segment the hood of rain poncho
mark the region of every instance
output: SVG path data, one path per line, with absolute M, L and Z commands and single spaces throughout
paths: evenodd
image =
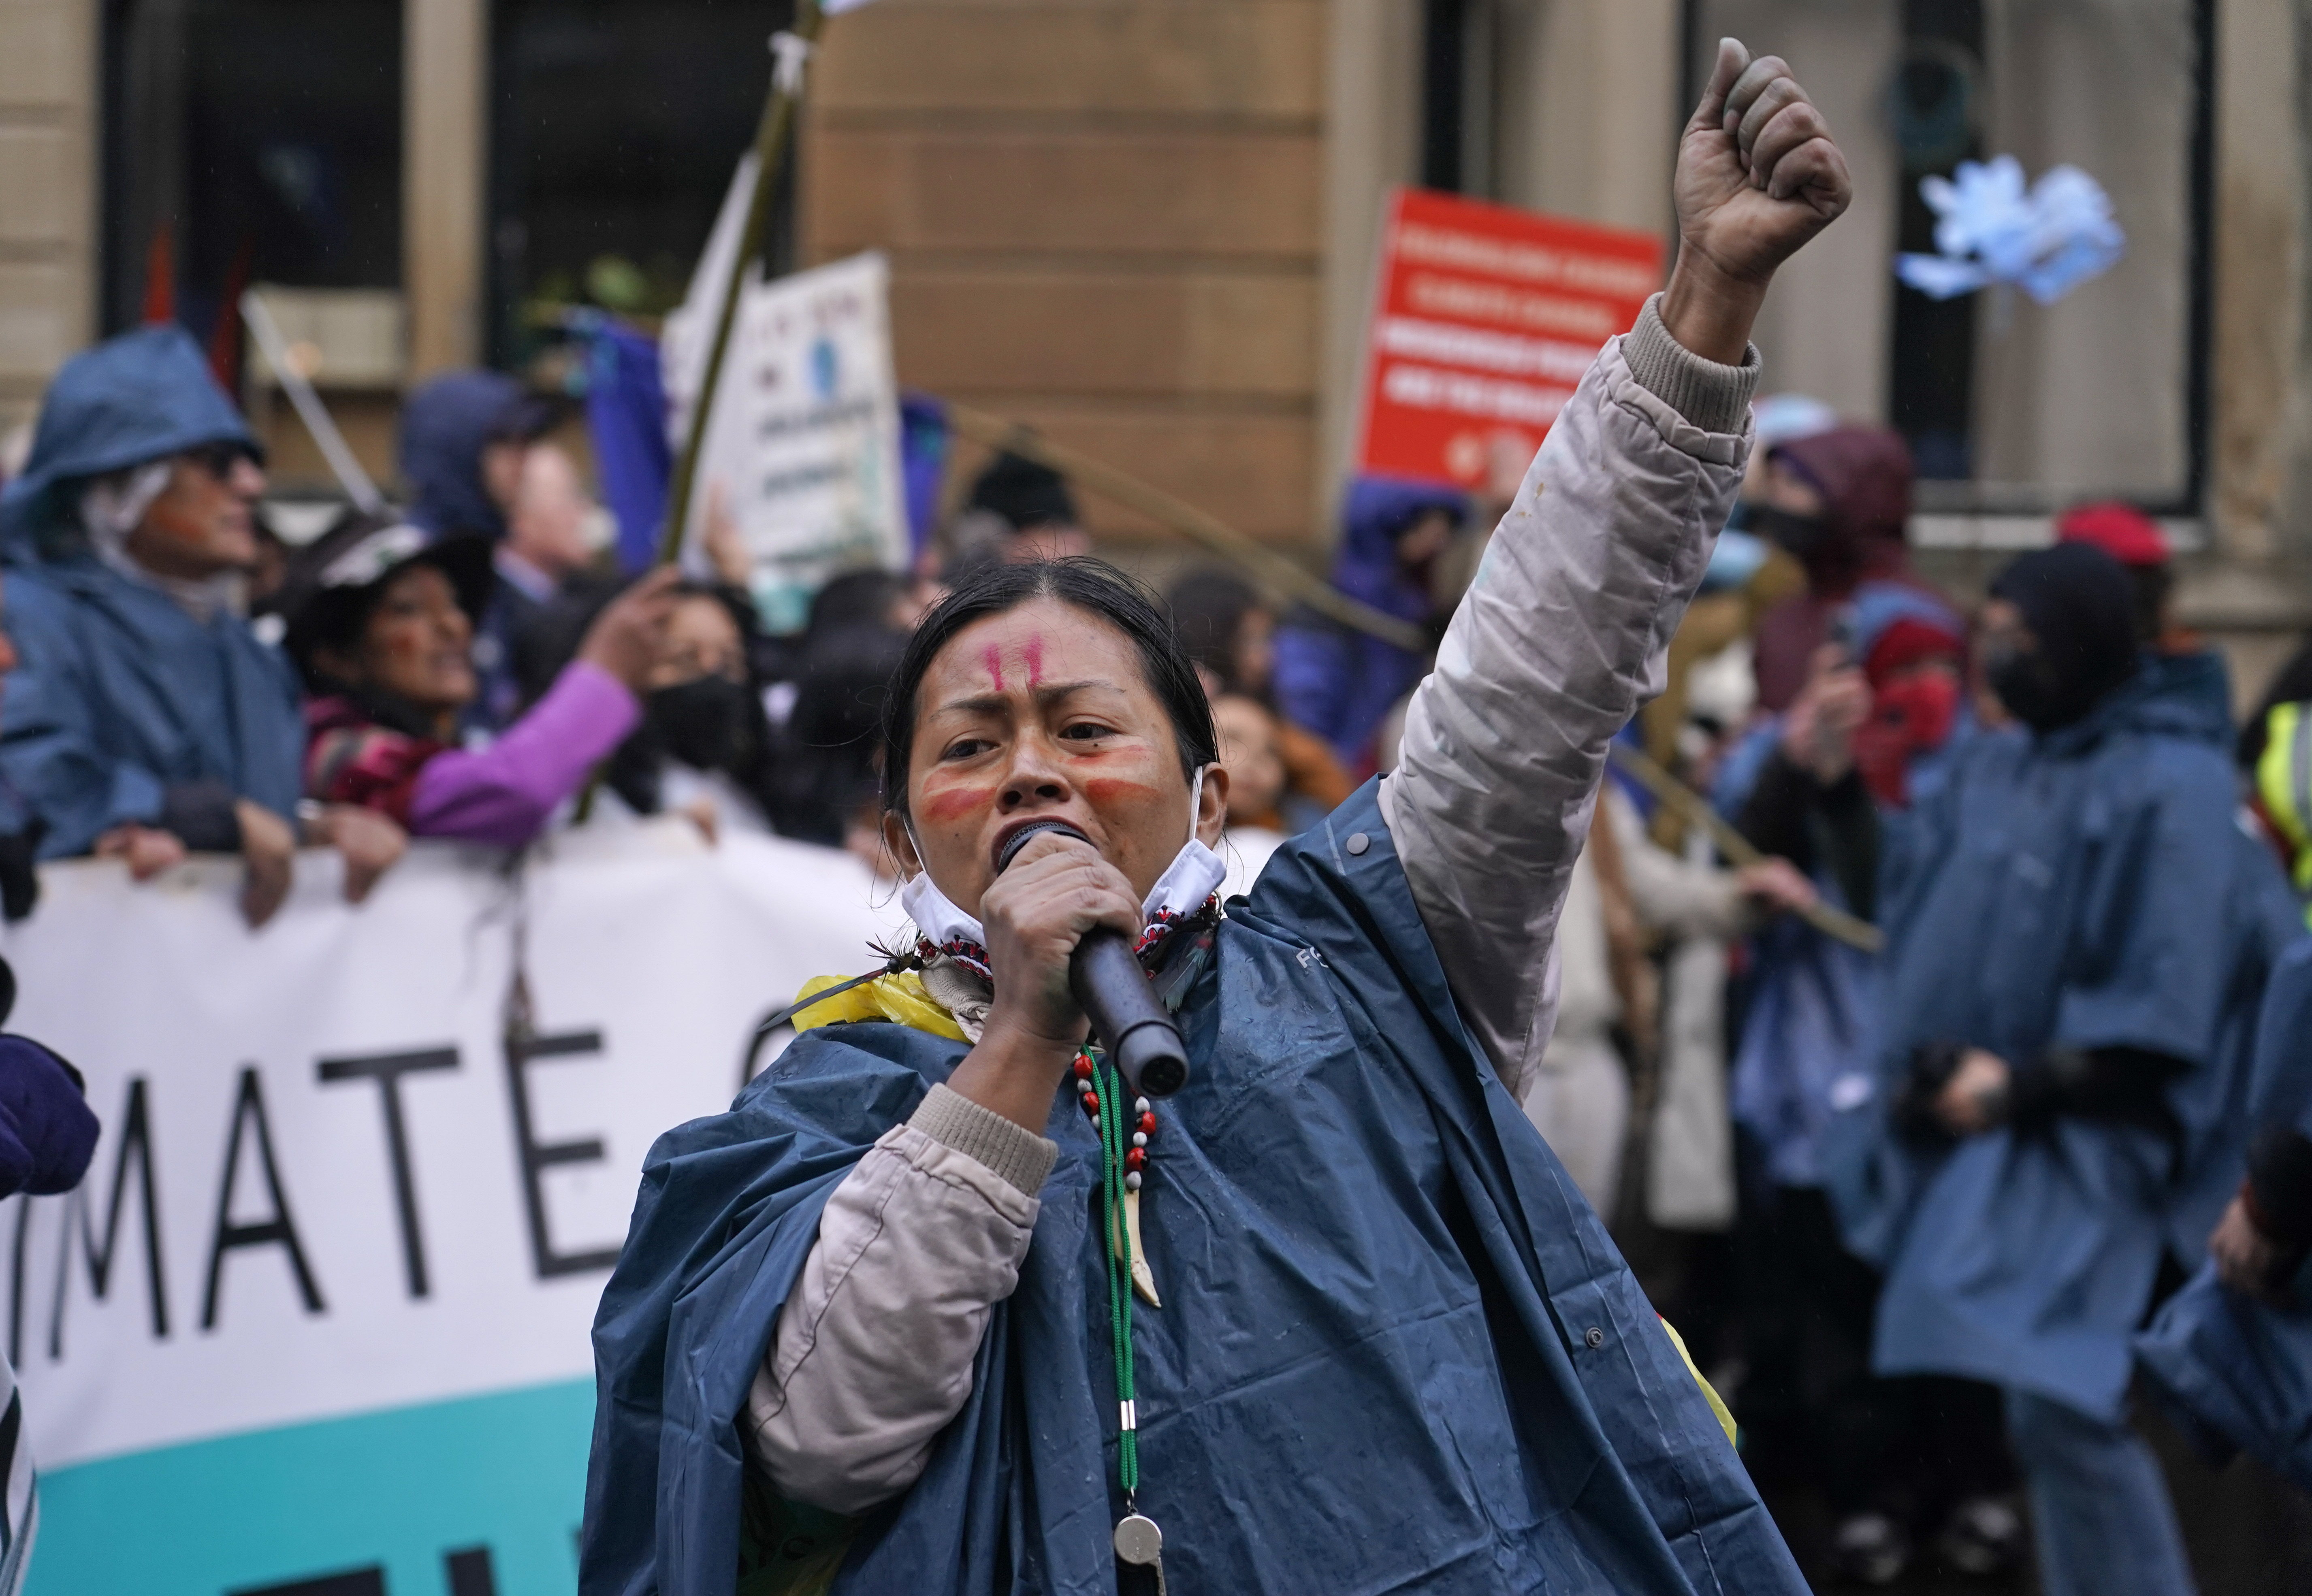
M 2036 637 L 2036 650 L 2053 674 L 2057 727 L 2072 724 L 2138 671 L 2140 654 L 2133 613 L 2134 593 L 2124 569 L 2099 547 L 2078 543 L 2057 545 L 2017 557 L 1992 580 L 1990 595 L 2014 605 Z
M 2222 656 L 2212 649 L 2194 653 L 2146 655 L 2141 664 L 2143 701 L 2137 713 L 2143 725 L 2162 727 L 2175 736 L 2208 743 L 2229 753 L 2237 738 L 2229 673 Z
M 58 371 L 45 395 L 24 470 L 0 493 L 0 545 L 10 562 L 21 564 L 78 553 L 78 506 L 67 501 L 77 484 L 87 478 L 165 458 L 201 445 L 227 440 L 259 452 L 244 420 L 214 379 L 200 348 L 183 328 L 172 325 L 142 327 L 74 355 Z
M 1823 499 L 1824 541 L 1805 558 L 1811 589 L 1836 597 L 1862 577 L 1890 574 L 1905 564 L 1905 539 L 1912 497 L 1914 467 L 1910 451 L 1901 434 L 1889 429 L 1849 424 L 1798 438 L 1773 447 L 1773 457 L 1814 487 Z
M 1874 581 L 1858 586 L 1849 606 L 1852 629 L 1852 651 L 1855 663 L 1868 667 L 1878 645 L 1905 622 L 1928 629 L 1948 641 L 1951 653 L 1965 654 L 1966 624 L 1955 608 L 1936 593 L 1908 582 Z
M 1274 691 L 1278 709 L 1294 723 L 1326 738 L 1350 768 L 1366 767 L 1378 725 L 1426 670 L 1426 657 L 1298 608 L 1280 630 L 1275 650 Z M 1343 507 L 1343 532 L 1329 580 L 1337 589 L 1385 612 L 1418 624 L 1429 621 L 1436 602 L 1425 584 L 1398 569 L 1396 552 L 1398 540 L 1420 517 L 1441 510 L 1458 522 L 1469 512 L 1466 497 L 1447 486 L 1408 479 L 1368 475 L 1353 481 Z
M 1330 580 L 1336 589 L 1388 613 L 1416 621 L 1426 616 L 1432 602 L 1426 588 L 1406 579 L 1396 563 L 1397 543 L 1416 520 L 1431 511 L 1444 511 L 1457 525 L 1468 516 L 1468 501 L 1464 494 L 1438 484 L 1382 475 L 1362 475 L 1352 481 L 1342 509 L 1342 537 L 1335 556 Z
M 481 475 L 481 452 L 526 401 L 524 389 L 513 379 L 495 371 L 464 370 L 439 376 L 410 393 L 402 408 L 398 468 L 411 497 L 408 515 L 413 522 L 436 536 L 462 531 L 497 540 L 508 530 L 503 514 L 487 492 Z
M 1370 787 L 1279 855 L 1227 921 L 1180 1010 L 1193 1078 L 1166 1103 L 1143 1230 L 1165 1307 L 1135 1314 L 1143 1509 L 1164 1526 L 1166 1571 L 1174 1588 L 1235 1592 L 1414 1588 L 1438 1596 L 1522 1589 L 1796 1594 L 1805 1588 L 1695 1380 L 1591 1212 L 1462 1029 Z M 1115 1408 L 1092 1129 L 1063 1096 L 1048 1129 L 1062 1147 L 1013 1295 L 994 1307 L 964 1405 L 904 1496 L 849 1525 L 777 1504 L 747 1461 L 739 1417 L 778 1313 L 799 1278 L 828 1197 L 870 1147 L 952 1070 L 966 1045 L 904 1025 L 825 1025 L 804 1034 L 722 1115 L 669 1132 L 650 1154 L 629 1237 L 595 1324 L 599 1395 L 580 1565 L 585 1596 L 726 1596 L 753 1569 L 839 1557 L 834 1592 L 1114 1594 Z

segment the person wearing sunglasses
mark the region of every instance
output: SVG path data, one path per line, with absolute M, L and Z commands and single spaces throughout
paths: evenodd
M 347 806 L 299 807 L 304 735 L 295 676 L 277 649 L 258 640 L 244 619 L 244 575 L 258 557 L 254 507 L 266 484 L 257 445 L 191 338 L 177 327 L 150 327 L 114 338 L 66 362 L 46 395 L 25 471 L 0 494 L 0 558 L 7 564 L 8 630 L 22 663 L 0 707 L 0 772 L 44 824 L 39 857 L 118 856 L 141 881 L 197 851 L 241 853 L 248 868 L 241 907 L 252 927 L 265 922 L 286 896 L 299 840 L 330 844 L 346 855 L 347 896 L 359 898 L 407 842 L 389 819 Z

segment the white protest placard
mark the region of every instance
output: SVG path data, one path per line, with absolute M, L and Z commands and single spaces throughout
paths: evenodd
M 767 626 L 775 632 L 801 628 L 811 597 L 829 577 L 849 568 L 904 566 L 909 548 L 889 313 L 889 272 L 884 257 L 871 252 L 769 282 L 745 283 L 721 378 L 711 406 L 685 534 L 689 558 L 699 561 L 710 501 L 718 501 L 732 519 L 753 563 L 752 591 Z M 673 407 L 687 415 L 713 321 L 689 314 L 677 354 L 666 361 Z

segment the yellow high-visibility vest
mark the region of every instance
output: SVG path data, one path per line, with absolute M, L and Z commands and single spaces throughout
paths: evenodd
M 2255 767 L 2255 788 L 2264 812 L 2290 848 L 2292 881 L 2299 892 L 2312 893 L 2312 703 L 2299 702 L 2279 704 L 2268 713 L 2265 747 Z

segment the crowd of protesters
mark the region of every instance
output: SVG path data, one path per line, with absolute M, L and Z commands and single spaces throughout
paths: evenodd
M 2165 1311 L 2166 1374 L 2137 1336 L 2163 1297 L 2214 1256 L 2264 1303 L 2303 1260 L 2301 1095 L 2268 1083 L 2312 1070 L 2302 1011 L 2264 1007 L 2304 930 L 2296 797 L 2269 751 L 2312 681 L 2282 679 L 2237 740 L 2222 658 L 2174 624 L 2172 560 L 2159 524 L 2126 504 L 2083 504 L 2057 518 L 2055 544 L 2007 563 L 1971 615 L 1916 573 L 1907 554 L 1912 463 L 1899 436 L 1789 398 L 1765 402 L 1743 505 L 1719 553 L 1749 587 L 1782 587 L 1712 647 L 1750 667 L 1730 717 L 1687 690 L 1685 767 L 1750 842 L 1803 871 L 1821 902 L 1877 926 L 1885 946 L 1871 952 L 1800 916 L 1776 917 L 1741 943 L 1724 1004 L 1737 1204 L 1724 1252 L 1732 1304 L 1717 1345 L 1752 1471 L 1771 1492 L 1811 1493 L 1831 1522 L 1815 1565 L 1861 1584 L 1888 1583 L 1926 1555 L 1963 1574 L 1994 1574 L 2033 1550 L 2045 1592 L 2189 1592 L 2194 1582 L 2159 1465 L 2130 1419 L 2141 1374 L 2186 1427 L 2307 1478 L 2300 1399 L 2289 1432 L 2273 1416 L 2299 1393 L 2312 1339 L 2265 1325 L 2268 1382 L 2226 1409 L 2206 1400 L 2210 1362 L 2186 1357 L 2188 1292 Z
M 799 639 L 764 635 L 726 523 L 710 536 L 708 574 L 662 571 L 626 584 L 603 571 L 579 467 L 554 439 L 554 410 L 495 372 L 455 372 L 414 392 L 405 408 L 400 455 L 407 512 L 345 512 L 312 542 L 285 548 L 261 521 L 262 451 L 189 338 L 172 327 L 150 327 L 114 339 L 66 362 L 47 396 L 24 466 L 0 502 L 7 627 L 24 658 L 0 711 L 0 871 L 12 919 L 31 911 L 38 861 L 86 855 L 118 858 L 144 880 L 197 852 L 240 853 L 246 865 L 243 911 L 260 925 L 283 902 L 300 843 L 342 853 L 347 898 L 361 901 L 416 836 L 520 848 L 556 824 L 682 813 L 711 840 L 727 829 L 771 832 L 873 852 L 871 738 L 882 683 L 926 595 L 915 579 L 864 571 L 830 582 Z M 1026 462 L 1003 460 L 978 494 L 1003 508 Z
M 518 849 L 558 824 L 612 824 L 665 813 L 687 815 L 705 835 L 756 830 L 852 850 L 885 872 L 873 760 L 880 694 L 912 625 L 950 579 L 991 562 L 1069 557 L 1090 547 L 1069 485 L 1045 466 L 1001 454 L 976 475 L 920 573 L 857 571 L 828 582 L 799 635 L 766 635 L 746 587 L 747 558 L 726 519 L 710 509 L 704 572 L 660 571 L 629 583 L 608 570 L 579 465 L 558 441 L 556 408 L 502 373 L 460 371 L 426 382 L 403 406 L 398 458 L 405 510 L 344 514 L 310 543 L 285 546 L 262 519 L 262 450 L 188 336 L 157 326 L 114 339 L 68 362 L 48 393 L 27 458 L 1 508 L 10 626 L 30 656 L 0 714 L 0 868 L 12 916 L 31 911 L 36 861 L 97 854 L 148 880 L 197 851 L 243 856 L 246 917 L 260 925 L 285 898 L 300 844 L 342 853 L 346 896 L 358 903 L 416 837 Z M 1221 721 L 1232 773 L 1231 855 L 1244 885 L 1275 845 L 1342 803 L 1384 756 L 1384 719 L 1427 668 L 1424 656 L 1287 614 L 1241 577 L 1218 568 L 1188 571 L 1169 597 Z M 1468 535 L 1470 506 L 1450 489 L 1375 479 L 1352 488 L 1338 583 L 1385 610 L 1439 632 L 1455 597 L 1434 574 L 1448 545 Z
M 1609 775 L 1558 925 L 1556 1027 L 1524 1083 L 1524 1107 L 1606 1222 L 1677 1237 L 1721 1301 L 1686 1311 L 1764 1485 L 1817 1494 L 1832 1522 L 1817 1563 L 1865 1584 L 1892 1582 L 1931 1545 L 1948 1565 L 1984 1574 L 2036 1554 L 2047 1592 L 2188 1591 L 2192 1582 L 2158 1464 L 2128 1420 L 2140 1374 L 2214 1445 L 2249 1446 L 2312 1488 L 2307 1412 L 2236 1378 L 2240 1357 L 2312 1374 L 2294 1279 L 2312 1246 L 2312 958 L 2300 946 L 2312 882 L 2312 645 L 2237 728 L 2222 659 L 2174 624 L 2172 562 L 2159 525 L 2124 504 L 2086 504 L 2061 518 L 2055 545 L 2011 561 L 1971 612 L 1910 564 L 1911 459 L 1901 438 L 1788 396 L 1761 402 L 1742 504 L 1665 659 L 1664 693 L 1624 739 L 1680 772 L 1760 856 L 1738 868 L 1648 785 Z M 416 837 L 519 849 L 556 826 L 683 815 L 708 839 L 750 830 L 847 849 L 886 873 L 876 761 L 881 693 L 942 576 L 1090 547 L 1066 483 L 1029 460 L 1002 455 L 977 477 L 921 572 L 854 571 L 826 585 L 798 635 L 766 634 L 731 529 L 710 512 L 705 571 L 607 575 L 580 467 L 555 440 L 555 413 L 506 377 L 460 372 L 416 391 L 402 416 L 403 513 L 346 513 L 310 544 L 285 548 L 261 523 L 262 451 L 182 332 L 147 327 L 76 356 L 50 387 L 24 467 L 0 499 L 8 676 L 0 708 L 0 905 L 13 920 L 34 907 L 37 861 L 96 854 L 146 880 L 197 852 L 241 854 L 252 926 L 284 901 L 299 845 L 333 849 L 359 902 Z M 1283 604 L 1230 570 L 1189 568 L 1165 597 L 1215 713 L 1237 892 L 1272 850 L 1387 771 L 1427 656 Z M 1333 584 L 1365 604 L 1441 637 L 1499 507 L 1432 484 L 1365 477 L 1345 490 Z M 1877 928 L 1878 949 L 1836 931 L 1821 907 Z

